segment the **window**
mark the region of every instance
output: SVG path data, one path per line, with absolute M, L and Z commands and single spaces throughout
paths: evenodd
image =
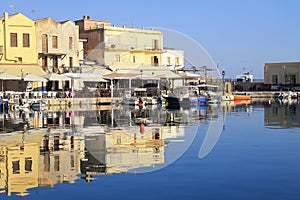
M 52 36 L 52 48 L 58 48 L 58 37 L 56 36 Z
M 30 47 L 30 35 L 27 33 L 23 33 L 23 47 Z
M 44 155 L 44 171 L 46 172 L 50 172 L 50 155 L 51 154 L 47 153 L 45 154 Z
M 71 37 L 69 37 L 69 49 L 72 50 L 73 48 L 73 38 Z
M 290 84 L 296 84 L 296 75 L 289 75 Z
M 20 161 L 18 160 L 16 161 L 12 161 L 13 173 L 14 174 L 19 174 L 20 172 Z
M 151 60 L 152 65 L 157 66 L 158 66 L 159 62 L 159 58 L 156 56 L 152 56 L 152 62 Z
M 167 57 L 166 60 L 167 65 L 170 66 L 171 64 L 171 58 L 169 57 Z
M 175 57 L 175 66 L 179 66 L 179 57 Z
M 59 57 L 55 56 L 53 58 L 53 67 L 58 67 L 58 58 Z
M 278 75 L 272 75 L 272 84 L 278 84 Z
M 18 46 L 17 43 L 17 33 L 10 33 L 10 43 L 11 47 L 17 47 Z
M 29 156 L 29 158 L 26 158 L 25 161 L 25 171 L 27 172 L 31 172 L 32 170 L 32 160 Z
M 152 48 L 153 46 L 153 50 L 158 50 L 159 48 L 159 41 L 157 39 L 153 39 L 153 44 Z
M 70 162 L 71 169 L 72 168 L 76 167 L 75 166 L 75 160 L 74 155 L 71 155 Z
M 43 34 L 42 37 L 42 51 L 44 52 L 48 52 L 48 38 L 47 34 Z
M 60 161 L 59 156 L 54 156 L 54 171 L 59 171 L 60 169 Z
M 47 60 L 47 56 L 43 56 L 42 59 L 42 67 L 47 67 L 48 65 Z
M 73 67 L 73 57 L 69 57 L 69 67 Z

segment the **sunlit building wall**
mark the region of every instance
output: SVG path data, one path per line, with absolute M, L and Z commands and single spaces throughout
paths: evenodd
M 57 22 L 50 18 L 43 18 L 45 19 L 36 20 L 36 30 L 37 40 L 38 54 L 39 64 L 48 72 L 52 72 L 61 73 L 65 72 L 69 70 L 73 67 L 79 67 L 79 53 L 83 51 L 80 49 L 79 32 L 79 27 L 70 21 Z
M 80 136 L 71 136 L 63 134 L 57 133 L 50 133 L 50 136 L 44 138 L 41 144 L 41 153 L 39 159 L 40 166 L 39 175 L 39 186 L 53 186 L 56 184 L 65 183 L 63 182 L 72 183 L 79 178 L 76 175 L 80 173 L 80 161 L 84 156 L 84 139 Z
M 39 166 L 38 162 L 39 154 L 39 143 L 20 143 L 12 142 L 6 141 L 8 142 L 0 142 L 0 167 L 1 175 L 0 184 L 1 188 L 6 188 L 6 194 L 9 196 L 15 193 L 19 196 L 25 196 L 29 193 L 27 190 L 31 188 L 38 187 L 38 176 Z
M 0 18 L 1 23 L 0 24 L 0 71 L 16 75 L 22 78 L 28 73 L 31 73 L 37 75 L 46 75 L 42 69 L 38 64 L 37 42 L 36 37 L 36 29 L 34 21 L 30 19 L 24 15 L 20 13 L 9 15 L 5 11 L 4 17 Z M 19 82 L 10 82 L 9 87 L 5 85 L 4 90 L 16 91 L 21 90 L 25 88 L 25 84 L 21 85 L 21 81 L 19 84 L 15 84 Z M 34 83 L 34 90 L 42 86 L 42 83 Z
M 144 129 L 140 127 L 139 129 L 133 130 L 113 130 L 105 134 L 107 152 L 106 159 L 107 173 L 112 173 L 125 172 L 129 170 L 134 169 L 141 167 L 147 167 L 155 165 L 164 163 L 164 140 L 161 136 L 159 129 L 152 129 L 148 127 Z
M 142 29 L 138 29 L 133 27 L 125 27 L 127 26 L 118 27 L 110 24 L 110 22 L 99 20 L 91 20 L 87 15 L 83 19 L 74 22 L 80 27 L 80 39 L 86 39 L 85 47 L 86 59 L 97 60 L 98 64 L 107 66 L 116 65 L 122 67 L 130 65 L 130 66 L 149 65 L 157 66 L 162 64 L 163 42 L 163 34 L 159 31 Z
M 265 63 L 264 70 L 264 83 L 269 84 L 295 84 L 299 84 L 300 82 L 300 62 L 283 62 L 281 63 Z
M 184 51 L 180 50 L 170 49 L 165 49 L 165 52 L 163 54 L 162 61 L 162 65 L 165 66 L 169 67 L 170 70 L 175 71 L 179 69 L 185 68 L 184 67 Z

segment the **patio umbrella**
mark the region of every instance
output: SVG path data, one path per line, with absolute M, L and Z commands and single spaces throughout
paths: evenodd
M 50 73 L 44 76 L 44 78 L 48 79 L 50 81 L 69 81 L 72 79 L 66 76 L 61 75 L 54 73 Z
M 26 74 L 24 78 L 24 81 L 28 81 L 39 82 L 45 82 L 49 81 L 45 78 L 31 74 Z
M 0 79 L 2 82 L 2 93 L 3 91 L 3 80 L 21 80 L 21 77 L 16 76 L 5 72 L 0 72 Z

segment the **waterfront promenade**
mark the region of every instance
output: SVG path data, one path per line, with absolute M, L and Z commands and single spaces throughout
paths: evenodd
M 24 104 L 34 102 L 42 102 L 46 105 L 43 107 L 49 110 L 58 109 L 81 109 L 92 108 L 99 109 L 99 107 L 104 107 L 116 104 L 120 104 L 123 103 L 123 98 L 119 97 L 65 97 L 61 98 L 53 97 L 49 98 L 49 97 L 44 98 L 42 97 L 36 97 L 34 98 L 26 98 L 22 99 Z M 250 96 L 252 100 L 258 101 L 263 100 L 268 100 L 277 99 L 280 94 L 288 94 L 288 91 L 244 91 L 242 92 L 233 92 L 232 95 L 246 96 Z M 19 105 L 19 101 L 20 95 L 11 95 L 9 102 L 10 109 L 15 110 Z M 147 97 L 147 102 L 151 102 L 151 97 Z M 300 92 L 297 92 L 299 99 Z

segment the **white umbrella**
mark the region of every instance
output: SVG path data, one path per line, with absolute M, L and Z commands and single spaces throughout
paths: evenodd
M 11 74 L 4 72 L 0 72 L 0 80 L 21 80 L 21 77 Z
M 50 73 L 44 76 L 44 77 L 50 81 L 69 81 L 72 79 L 69 77 L 65 76 L 54 73 Z
M 100 75 L 89 73 L 66 73 L 62 75 L 65 76 L 73 78 L 78 78 L 82 80 L 82 81 L 99 82 L 110 82 L 102 78 L 101 77 Z
M 28 81 L 39 82 L 45 82 L 49 81 L 45 78 L 31 74 L 26 74 L 24 78 L 24 81 Z

